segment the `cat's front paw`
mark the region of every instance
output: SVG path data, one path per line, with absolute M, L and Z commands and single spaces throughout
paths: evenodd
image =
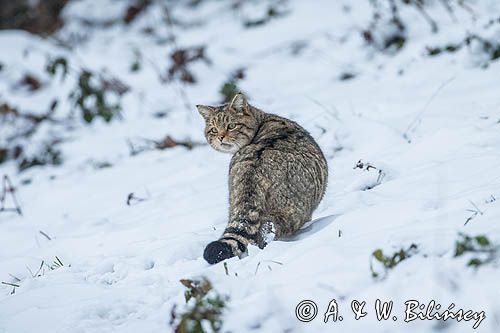
M 229 244 L 219 241 L 213 241 L 206 246 L 203 256 L 206 261 L 210 264 L 215 264 L 224 260 L 230 258 L 234 256 L 232 248 Z

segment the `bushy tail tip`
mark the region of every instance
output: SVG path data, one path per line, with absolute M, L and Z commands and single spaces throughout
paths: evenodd
M 224 242 L 218 241 L 213 241 L 207 245 L 204 251 L 203 258 L 210 264 L 215 264 L 229 258 L 235 256 L 232 247 L 228 244 Z

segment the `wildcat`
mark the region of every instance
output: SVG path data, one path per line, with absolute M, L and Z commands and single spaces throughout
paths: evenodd
M 293 234 L 311 219 L 313 211 L 318 205 L 324 194 L 327 182 L 327 163 L 321 150 L 309 133 L 295 122 L 275 115 L 266 113 L 250 105 L 243 94 L 237 94 L 232 101 L 221 106 L 196 105 L 205 122 L 205 136 L 211 147 L 218 151 L 233 154 L 229 169 L 229 222 L 220 239 L 207 245 L 203 256 L 208 263 L 214 264 L 234 256 L 239 256 L 246 252 L 248 243 L 264 248 L 271 239 L 279 239 Z

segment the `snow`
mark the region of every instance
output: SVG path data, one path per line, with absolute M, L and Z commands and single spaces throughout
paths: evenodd
M 435 35 L 417 11 L 408 9 L 402 14 L 410 27 L 406 46 L 394 55 L 381 54 L 365 45 L 360 33 L 371 18 L 369 1 L 288 1 L 284 6 L 285 15 L 253 29 L 243 27 L 242 18 L 258 18 L 266 7 L 250 2 L 241 10 L 231 10 L 229 2 L 205 1 L 194 10 L 177 4 L 172 14 L 184 22 L 200 22 L 189 29 L 164 24 L 159 4 L 150 7 L 127 27 L 121 24 L 84 29 L 80 17 L 105 22 L 121 17 L 126 8 L 121 1 L 72 1 L 64 11 L 68 24 L 54 37 L 43 39 L 19 31 L 0 31 L 0 61 L 5 67 L 0 73 L 0 98 L 22 109 L 43 113 L 53 98 L 60 98 L 57 115 L 66 115 L 72 106 L 65 98 L 74 87 L 77 68 L 104 69 L 132 87 L 122 99 L 123 119 L 108 124 L 98 121 L 89 126 L 82 123 L 71 129 L 57 128 L 56 134 L 67 139 L 62 145 L 64 165 L 37 167 L 19 173 L 12 161 L 0 165 L 0 175 L 7 174 L 14 181 L 24 214 L 0 213 L 0 280 L 21 285 L 11 296 L 11 286 L 0 285 L 0 333 L 41 332 L 169 332 L 171 306 L 184 304 L 182 278 L 208 277 L 218 292 L 231 297 L 224 318 L 224 330 L 235 332 L 319 332 L 336 330 L 347 332 L 470 332 L 474 322 L 404 320 L 404 301 L 416 299 L 426 304 L 434 299 L 445 308 L 452 303 L 465 310 L 485 311 L 486 317 L 476 332 L 498 332 L 500 325 L 500 274 L 498 262 L 475 269 L 466 266 L 466 258 L 453 258 L 454 244 L 459 231 L 470 235 L 486 234 L 491 241 L 500 243 L 500 200 L 490 202 L 489 197 L 500 198 L 500 75 L 500 60 L 482 69 L 483 58 L 467 48 L 433 57 L 426 56 L 426 47 L 461 41 L 469 31 L 498 37 L 499 25 L 485 29 L 486 23 L 500 15 L 500 4 L 494 0 L 471 1 L 477 20 L 458 7 L 455 22 L 438 3 L 431 6 L 430 15 L 438 20 L 440 31 Z M 202 258 L 204 246 L 218 237 L 227 223 L 227 171 L 230 157 L 203 146 L 190 150 L 180 147 L 130 156 L 126 140 L 140 137 L 159 139 L 168 134 L 178 140 L 203 141 L 203 122 L 193 105 L 220 102 L 219 88 L 235 69 L 245 67 L 246 77 L 238 83 L 254 105 L 294 120 L 311 132 L 328 158 L 330 176 L 327 192 L 311 224 L 291 239 L 272 242 L 263 250 L 251 245 L 248 257 L 227 259 L 228 276 L 222 263 L 210 267 Z M 158 71 L 167 72 L 173 48 L 205 45 L 212 64 L 197 62 L 188 66 L 198 81 L 194 86 L 176 82 L 161 84 Z M 378 248 L 391 253 L 416 243 L 420 251 L 388 272 L 385 280 L 373 279 L 370 269 L 371 253 Z M 66 80 L 52 79 L 43 71 L 48 57 L 67 55 L 73 69 Z M 48 84 L 32 95 L 13 86 L 26 71 L 35 72 Z M 295 306 L 302 300 L 314 300 L 320 310 L 315 320 L 305 324 L 295 318 Z M 377 321 L 374 311 L 375 300 L 392 301 L 398 320 Z M 323 314 L 334 297 L 339 304 L 343 321 L 323 323 Z M 33 278 L 27 267 L 36 272 L 42 261 L 52 263 L 57 255 L 65 266 Z M 366 301 L 367 317 L 355 321 L 349 305 L 352 300 Z M 134 48 L 140 52 L 143 68 L 134 74 L 128 71 L 135 58 Z M 378 170 L 353 169 L 359 159 L 385 172 L 378 182 Z M 57 45 L 79 34 L 82 41 L 68 49 Z M 464 225 L 474 204 L 483 212 Z M 147 200 L 126 206 L 128 193 Z M 356 77 L 347 81 L 337 80 L 343 72 L 354 72 Z M 140 32 L 149 25 L 156 29 L 155 37 Z M 112 163 L 110 168 L 95 169 L 97 162 Z M 164 118 L 152 117 L 158 110 L 168 113 Z M 170 34 L 176 37 L 175 45 L 167 41 Z

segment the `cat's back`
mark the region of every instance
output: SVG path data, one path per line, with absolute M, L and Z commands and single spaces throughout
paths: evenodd
M 305 202 L 304 214 L 308 216 L 321 200 L 326 188 L 328 173 L 326 160 L 320 148 L 310 134 L 303 128 L 295 122 L 282 117 L 266 113 L 252 142 L 238 151 L 232 158 L 230 169 L 230 184 L 236 185 L 232 190 L 243 190 L 248 186 L 253 189 L 255 185 L 262 190 L 262 197 L 288 198 L 283 202 L 267 202 L 267 206 L 283 207 L 289 205 L 292 197 L 296 197 L 299 206 Z
M 252 142 L 238 151 L 233 157 L 231 167 L 243 168 L 247 165 L 259 165 L 266 172 L 277 171 L 286 172 L 286 170 L 301 173 L 306 172 L 310 175 L 314 174 L 315 178 L 322 183 L 326 183 L 327 175 L 327 165 L 326 160 L 320 148 L 313 138 L 307 131 L 294 121 L 272 114 L 266 114 L 262 115 L 262 120 L 258 130 Z
M 261 157 L 264 152 L 275 153 L 284 153 L 294 155 L 300 155 L 304 154 L 324 161 L 326 166 L 326 161 L 321 150 L 313 138 L 307 131 L 294 121 L 272 114 L 264 114 L 262 121 L 254 138 L 250 144 L 240 150 L 241 155 L 257 155 L 254 157 Z

